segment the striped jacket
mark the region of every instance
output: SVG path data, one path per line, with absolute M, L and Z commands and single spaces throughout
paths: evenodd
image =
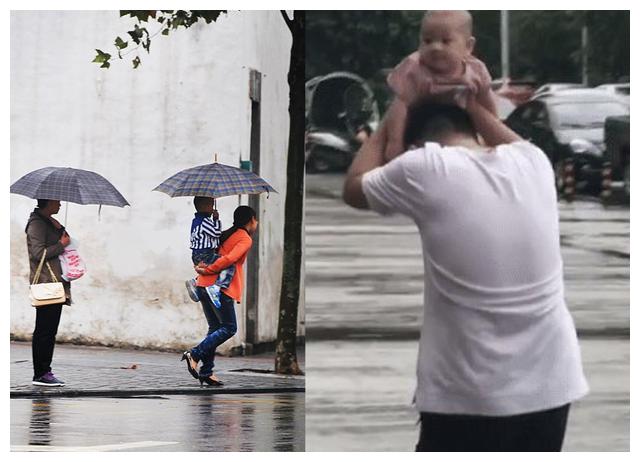
M 195 215 L 191 225 L 190 246 L 191 250 L 216 249 L 219 245 L 219 238 L 221 234 L 221 224 L 220 220 L 213 220 L 209 215 L 198 212 Z

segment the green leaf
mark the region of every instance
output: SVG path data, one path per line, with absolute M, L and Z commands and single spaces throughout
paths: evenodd
M 136 70 L 141 63 L 141 62 L 140 58 L 137 56 L 132 60 L 133 68 Z
M 130 31 L 128 31 L 128 33 L 132 38 L 135 43 L 139 45 L 144 32 L 143 33 L 144 30 L 138 27 L 137 23 L 134 30 Z
M 102 51 L 98 49 L 96 49 L 97 54 L 93 61 L 91 62 L 98 63 L 103 63 L 107 62 L 111 59 L 111 55 Z
M 125 48 L 128 46 L 128 42 L 124 41 L 118 36 L 115 40 L 115 46 L 120 50 Z
M 176 15 L 173 20 L 172 27 L 175 29 L 184 24 L 184 18 Z
M 169 35 L 170 30 L 171 29 L 167 28 L 162 31 L 162 35 L 166 35 L 165 36 Z
M 109 68 L 110 66 L 110 65 L 109 61 L 105 61 L 100 67 L 101 68 Z
M 157 11 L 153 10 L 120 10 L 120 17 L 124 16 L 129 15 L 138 19 L 141 23 L 142 21 L 147 22 L 149 19 L 149 17 L 155 17 Z
M 192 17 L 199 19 L 203 19 L 208 24 L 216 21 L 221 14 L 228 12 L 225 10 L 191 10 Z

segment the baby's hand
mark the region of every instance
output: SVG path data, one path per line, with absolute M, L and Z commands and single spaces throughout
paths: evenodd
M 214 220 L 218 220 L 219 218 L 219 213 L 218 211 L 214 209 L 212 213 L 212 219 Z

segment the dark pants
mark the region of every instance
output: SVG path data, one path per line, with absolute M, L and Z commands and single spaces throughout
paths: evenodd
M 502 417 L 498 417 L 428 413 L 421 413 L 421 425 L 420 438 L 415 451 L 432 451 L 453 452 L 458 451 L 525 452 L 529 451 L 544 452 L 561 452 L 570 405 L 568 404 L 561 407 L 538 412 Z
M 204 288 L 197 287 L 198 296 L 199 296 L 208 325 L 208 330 L 207 335 L 200 344 L 191 350 L 192 356 L 203 363 L 199 371 L 200 377 L 207 377 L 212 374 L 214 365 L 214 359 L 216 348 L 234 335 L 237 330 L 234 301 L 224 293 L 220 291 L 220 299 L 221 305 L 220 309 L 215 309 L 211 301 Z
M 39 378 L 43 375 L 51 370 L 51 365 L 55 344 L 55 340 L 60 320 L 62 308 L 62 304 L 56 304 L 36 308 L 36 321 L 32 339 L 32 354 L 34 373 L 34 380 Z

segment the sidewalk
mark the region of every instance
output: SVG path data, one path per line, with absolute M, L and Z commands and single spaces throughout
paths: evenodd
M 180 362 L 181 354 L 149 351 L 67 345 L 56 345 L 52 367 L 56 375 L 66 382 L 66 386 L 56 388 L 36 387 L 31 384 L 32 376 L 31 344 L 24 342 L 11 342 L 10 398 L 26 398 L 46 396 L 57 397 L 114 397 L 152 395 L 207 394 L 244 394 L 304 392 L 305 376 L 287 376 L 260 372 L 274 369 L 274 353 L 245 357 L 216 357 L 214 373 L 224 382 L 224 387 L 203 387 L 188 373 L 185 362 Z M 300 349 L 297 357 L 304 371 L 304 350 Z
M 411 404 L 416 380 L 415 371 L 418 349 L 417 341 L 329 340 L 307 342 L 307 351 L 310 362 L 307 370 L 309 389 L 306 395 L 306 450 L 311 451 L 339 450 L 344 451 L 412 451 L 419 436 L 418 415 Z M 572 404 L 569 416 L 563 451 L 628 451 L 630 446 L 630 421 L 629 340 L 617 339 L 592 338 L 580 340 L 583 365 L 590 389 L 588 395 Z

